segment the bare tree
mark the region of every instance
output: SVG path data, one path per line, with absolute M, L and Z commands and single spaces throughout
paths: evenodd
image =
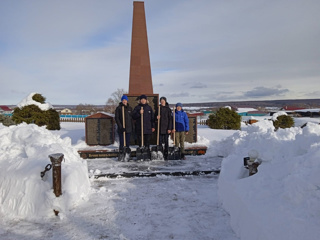
M 77 105 L 75 109 L 76 113 L 82 115 L 89 115 L 94 113 L 98 110 L 97 109 L 94 105 L 88 104 L 84 104 L 80 103 L 82 104 Z
M 114 113 L 116 108 L 121 101 L 121 97 L 125 94 L 128 93 L 123 89 L 117 89 L 116 91 L 112 93 L 110 98 L 107 101 L 104 110 L 105 112 Z

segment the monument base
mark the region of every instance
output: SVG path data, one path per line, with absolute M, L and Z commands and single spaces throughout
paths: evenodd
M 78 152 L 81 158 L 86 159 L 108 158 L 117 158 L 118 156 L 118 149 L 112 149 L 108 150 L 108 149 L 103 150 L 99 149 L 99 150 L 90 149 L 90 150 L 85 149 L 81 150 L 81 148 Z M 207 147 L 205 146 L 198 146 L 196 147 L 189 147 L 185 148 L 185 155 L 191 155 L 195 156 L 200 155 L 205 155 L 207 150 Z M 132 149 L 131 154 L 132 158 L 136 156 L 136 151 Z

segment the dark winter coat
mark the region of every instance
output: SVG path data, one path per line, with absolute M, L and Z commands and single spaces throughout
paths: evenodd
M 160 134 L 168 134 L 168 130 L 172 130 L 172 124 L 173 126 L 172 117 L 172 112 L 170 108 L 168 103 L 167 102 L 165 106 L 160 105 L 160 130 Z M 155 123 L 157 127 L 158 121 L 157 117 L 158 115 L 158 110 L 159 108 L 157 108 L 155 112 Z
M 124 107 L 125 123 L 125 127 L 126 133 L 131 133 L 133 130 L 132 110 L 131 105 L 130 107 L 128 103 L 126 107 L 121 101 L 115 111 L 115 120 L 118 127 L 118 132 L 122 133 L 123 126 L 122 107 L 123 105 Z
M 136 133 L 139 135 L 141 135 L 141 116 L 140 111 L 142 106 L 144 111 L 143 118 L 143 134 L 152 134 L 152 128 L 156 127 L 155 126 L 154 119 L 154 113 L 151 107 L 146 103 L 147 104 L 141 104 L 141 103 L 134 108 L 132 116 L 135 121 L 136 119 L 135 127 Z
M 182 108 L 181 111 L 179 111 L 175 110 L 175 130 L 178 132 L 184 132 L 182 131 L 188 132 L 189 130 L 189 120 L 187 115 L 186 112 L 182 111 L 184 110 Z

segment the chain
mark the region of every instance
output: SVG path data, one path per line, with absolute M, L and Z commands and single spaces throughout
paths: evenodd
M 41 178 L 43 178 L 44 177 L 46 172 L 50 170 L 52 167 L 52 166 L 53 165 L 49 164 L 45 167 L 45 170 L 41 172 Z

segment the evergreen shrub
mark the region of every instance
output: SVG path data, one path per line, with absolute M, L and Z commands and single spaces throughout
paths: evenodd
M 46 99 L 46 98 L 41 95 L 41 94 L 35 93 L 37 94 L 34 94 L 32 98 L 33 100 L 42 104 L 44 104 Z
M 16 124 L 21 124 L 19 123 L 25 122 L 28 124 L 33 123 L 39 126 L 43 126 L 46 125 L 48 130 L 60 130 L 60 117 L 57 111 L 53 109 L 50 109 L 45 111 L 41 110 L 37 105 L 32 104 L 22 107 L 23 108 L 16 107 L 13 112 L 12 119 Z M 33 100 L 34 100 L 41 103 L 45 103 L 45 98 L 40 94 L 36 94 L 33 96 Z
M 276 130 L 280 128 L 290 128 L 294 126 L 294 120 L 291 116 L 285 115 L 281 115 L 280 117 L 279 115 L 275 121 L 273 121 L 273 124 Z
M 241 116 L 234 111 L 228 108 L 220 108 L 216 113 L 209 115 L 209 118 L 207 122 L 208 126 L 213 129 L 228 129 L 239 130 L 241 126 Z
M 11 117 L 3 115 L 0 115 L 0 124 L 1 122 L 4 126 L 8 126 L 15 125 L 14 121 L 11 119 Z

